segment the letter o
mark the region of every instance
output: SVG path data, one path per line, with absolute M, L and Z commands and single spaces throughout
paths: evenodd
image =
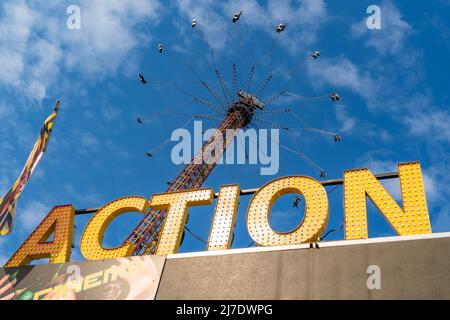
M 271 246 L 306 243 L 316 241 L 327 227 L 329 215 L 327 194 L 323 186 L 316 180 L 312 178 L 304 176 L 290 176 L 271 181 L 255 193 L 250 203 L 247 214 L 247 225 L 248 231 L 252 239 L 261 246 Z M 292 231 L 288 232 L 276 232 L 271 228 L 269 219 L 272 206 L 281 196 L 291 193 L 298 193 L 303 195 L 305 199 L 305 209 L 303 221 Z

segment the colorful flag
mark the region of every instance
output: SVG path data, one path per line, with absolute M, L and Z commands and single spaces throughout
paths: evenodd
M 57 100 L 53 113 L 45 120 L 38 139 L 34 146 L 20 175 L 12 187 L 0 200 L 0 235 L 6 235 L 10 233 L 12 229 L 14 221 L 16 203 L 31 176 L 38 164 L 43 154 L 46 150 L 47 146 L 53 126 L 55 118 L 59 108 L 59 102 Z

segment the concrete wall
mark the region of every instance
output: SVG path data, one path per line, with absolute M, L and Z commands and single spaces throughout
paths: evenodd
M 167 257 L 156 299 L 450 299 L 450 234 L 435 234 L 423 237 L 405 239 L 401 237 L 360 241 L 345 241 L 322 243 L 320 249 L 310 249 L 306 245 L 289 248 L 266 248 L 247 250 L 235 250 L 225 253 L 214 253 L 174 255 Z M 378 265 L 381 269 L 381 290 L 371 290 L 367 289 L 367 268 L 371 265 Z

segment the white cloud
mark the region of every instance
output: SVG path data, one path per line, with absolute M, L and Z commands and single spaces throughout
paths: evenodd
M 254 0 L 241 1 L 237 0 L 222 2 L 211 0 L 176 0 L 175 3 L 182 15 L 187 16 L 190 20 L 197 19 L 198 23 L 198 28 L 203 34 L 205 39 L 214 50 L 223 50 L 229 42 L 235 38 L 237 27 L 241 32 L 240 37 L 249 36 L 242 33 L 243 28 L 232 24 L 231 20 L 235 12 L 244 11 L 238 24 L 265 31 L 272 36 L 275 32 L 275 27 L 280 23 L 287 23 L 288 27 L 279 40 L 281 45 L 292 53 L 297 53 L 316 41 L 316 34 L 320 27 L 327 21 L 326 8 L 325 2 L 321 0 L 294 0 L 268 1 L 266 6 L 261 5 L 258 1 Z
M 428 87 L 424 72 L 421 50 L 407 45 L 407 41 L 412 32 L 412 28 L 403 18 L 398 8 L 390 1 L 384 1 L 381 7 L 383 30 L 367 30 L 365 18 L 359 23 L 352 25 L 353 35 L 357 37 L 365 37 L 365 45 L 376 49 L 375 55 L 369 55 L 366 64 L 358 65 L 344 57 L 321 59 L 315 63 L 307 63 L 307 72 L 313 87 L 321 89 L 325 86 L 333 86 L 337 91 L 341 88 L 349 90 L 363 98 L 368 108 L 372 113 L 381 114 L 407 128 L 404 133 L 417 137 L 421 140 L 429 139 L 446 143 L 450 142 L 450 130 L 447 124 L 450 119 L 448 114 L 433 105 L 433 99 L 432 90 Z M 353 118 L 344 110 L 337 110 L 336 115 L 343 131 L 355 129 L 364 132 L 364 136 L 373 135 L 379 140 L 390 141 L 390 133 L 385 131 L 381 128 L 372 128 L 371 124 L 360 123 L 356 126 Z M 346 101 L 351 108 L 355 105 Z
M 97 148 L 100 144 L 99 140 L 92 134 L 86 131 L 84 131 L 81 133 L 80 142 L 82 147 L 85 147 L 90 149 L 93 150 L 97 149 Z
M 397 164 L 392 161 L 383 161 L 370 159 L 365 163 L 364 167 L 369 169 L 373 174 L 377 174 L 397 171 Z M 392 179 L 386 180 L 381 182 L 388 192 L 395 200 L 400 201 L 402 200 L 401 193 L 400 185 L 398 179 Z
M 11 188 L 13 181 L 15 181 L 19 175 L 25 162 L 34 142 L 33 139 L 32 131 L 27 123 L 23 123 L 19 126 L 20 120 L 20 116 L 16 109 L 9 104 L 5 104 L 0 101 L 0 135 L 5 138 L 0 141 L 0 154 L 9 156 L 0 156 L 0 198 L 8 190 Z M 26 152 L 19 151 L 18 146 L 29 148 Z M 37 138 L 37 132 L 36 136 L 33 138 Z
M 369 47 L 373 47 L 379 53 L 384 55 L 389 54 L 397 54 L 403 49 L 405 40 L 412 31 L 412 27 L 405 21 L 403 19 L 401 14 L 395 5 L 389 0 L 385 0 L 380 7 L 381 9 L 382 30 L 369 30 L 366 25 L 366 17 L 362 21 L 351 26 L 352 33 L 356 38 L 364 37 L 367 39 L 366 44 Z
M 2 68 L 0 68 L 0 83 L 4 85 L 10 84 L 14 86 L 17 86 L 21 84 L 21 75 L 24 69 L 23 53 L 26 49 L 29 36 L 31 32 L 31 28 L 35 20 L 33 11 L 21 1 L 14 3 L 12 1 L 3 3 L 3 8 L 5 13 L 2 20 L 0 20 L 0 61 Z
M 70 46 L 66 65 L 75 69 L 80 68 L 84 72 L 92 76 L 97 77 L 116 71 L 134 49 L 149 45 L 152 36 L 135 28 L 144 23 L 157 24 L 159 20 L 159 14 L 162 8 L 159 2 L 154 0 L 137 0 L 115 1 L 99 0 L 97 1 L 83 1 L 80 5 L 82 12 L 82 28 L 77 32 L 64 30 L 64 42 Z
M 411 134 L 418 136 L 423 136 L 432 137 L 436 141 L 447 143 L 450 143 L 450 113 L 440 110 L 427 110 L 409 115 L 405 117 L 405 122 L 408 126 Z
M 427 170 L 422 169 L 422 174 L 427 200 L 429 203 L 431 202 L 435 203 L 442 196 L 438 186 L 438 178 L 433 171 Z M 398 163 L 391 161 L 370 159 L 370 158 L 365 161 L 364 167 L 370 169 L 373 174 L 376 174 L 392 172 L 398 172 Z M 398 179 L 392 179 L 388 180 L 382 181 L 382 183 L 386 188 L 389 193 L 398 201 L 402 200 L 401 192 L 400 183 Z
M 0 80 L 0 84 L 22 95 L 39 102 L 48 95 L 49 88 L 64 81 L 64 75 L 66 71 L 77 73 L 93 81 L 98 81 L 119 71 L 121 67 L 130 63 L 127 59 L 134 51 L 148 44 L 152 37 L 137 27 L 143 23 L 157 24 L 162 7 L 158 0 L 134 0 L 112 1 L 102 0 L 92 1 L 84 0 L 79 2 L 82 12 L 82 30 L 68 30 L 65 24 L 66 14 L 64 5 L 58 0 L 22 1 L 6 1 L 0 5 L 5 13 L 0 19 Z
M 325 85 L 332 86 L 335 88 L 345 88 L 358 94 L 362 97 L 370 100 L 376 93 L 377 89 L 376 84 L 369 72 L 360 70 L 360 68 L 345 57 L 337 57 L 339 58 L 322 59 L 319 64 L 307 63 L 307 69 L 308 75 L 311 80 L 312 85 L 317 88 L 321 88 Z
M 281 211 L 282 210 L 277 210 L 271 211 L 270 216 L 270 221 L 277 221 L 277 228 L 276 229 L 286 231 L 294 229 L 301 222 L 304 215 L 304 210 L 300 209 L 289 209 Z M 302 200 L 302 203 L 298 206 L 303 207 L 304 205 L 304 200 Z
M 288 0 L 278 1 L 271 0 L 268 4 L 266 8 L 259 7 L 254 1 L 247 1 L 243 8 L 246 16 L 243 18 L 243 22 L 256 27 L 263 28 L 268 32 L 273 35 L 275 26 L 281 23 L 287 23 L 288 26 L 284 34 L 279 39 L 282 46 L 294 54 L 303 51 L 309 46 L 315 43 L 317 39 L 317 32 L 322 25 L 327 22 L 327 18 L 326 5 L 324 1 L 320 0 L 292 1 Z M 233 5 L 237 8 L 242 1 L 236 0 L 229 3 L 228 7 Z
M 357 119 L 351 116 L 348 112 L 348 107 L 343 105 L 338 107 L 340 108 L 336 108 L 336 118 L 340 124 L 341 125 L 340 132 L 344 133 L 352 131 L 357 123 Z
M 105 119 L 105 120 L 110 121 L 117 119 L 121 114 L 121 110 L 115 106 L 104 104 L 101 109 L 102 114 Z
M 447 232 L 449 231 L 450 221 L 450 206 L 446 203 L 440 207 L 437 211 L 435 215 L 435 218 L 431 220 L 433 232 Z
M 39 201 L 31 201 L 25 205 L 25 207 L 20 208 L 20 214 L 17 215 L 17 219 L 14 228 L 19 230 L 21 232 L 29 234 L 30 232 L 34 230 L 50 211 L 51 207 Z
M 2 237 L 1 239 L 0 237 L 0 266 L 3 266 L 9 259 L 9 255 L 8 257 L 5 253 L 9 251 L 6 249 L 5 248 L 5 243 L 6 245 L 8 240 L 6 237 Z
M 75 188 L 71 183 L 67 183 L 64 187 L 64 191 L 67 195 L 67 199 L 75 204 L 81 204 L 84 206 L 97 206 L 105 201 L 96 190 L 91 189 L 87 190 L 80 191 Z
M 427 200 L 433 202 L 437 200 L 438 198 L 442 196 L 442 192 L 439 188 L 439 177 L 426 171 L 425 170 L 422 174 Z
M 198 21 L 198 29 L 203 35 L 207 43 L 215 50 L 220 50 L 224 48 L 229 36 L 227 30 L 229 25 L 229 21 L 225 19 L 220 13 L 219 8 L 220 5 L 218 1 L 212 0 L 178 0 L 174 2 L 182 15 L 187 16 L 190 20 L 195 19 Z
M 397 163 L 396 163 L 392 161 L 383 161 L 372 159 L 370 159 L 366 161 L 365 166 L 366 167 L 371 170 L 372 173 L 377 174 L 391 172 L 397 171 Z

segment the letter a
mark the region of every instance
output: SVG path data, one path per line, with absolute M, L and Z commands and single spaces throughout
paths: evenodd
M 367 19 L 366 24 L 368 29 L 372 30 L 376 29 L 378 30 L 382 29 L 381 22 L 381 10 L 379 6 L 375 5 L 370 5 L 367 9 L 367 14 L 371 14 Z
M 373 290 L 375 289 L 380 290 L 381 288 L 381 270 L 379 266 L 375 265 L 370 265 L 367 269 L 367 274 L 369 274 L 369 276 L 366 283 L 369 290 Z
M 71 248 L 73 232 L 73 228 L 75 211 L 74 207 L 70 205 L 66 205 L 52 208 L 53 209 L 22 245 L 16 253 L 10 259 L 4 267 L 10 267 L 27 266 L 33 260 L 37 259 L 50 258 L 50 264 L 64 263 L 70 261 Z M 52 233 L 54 236 L 54 240 L 50 242 L 46 242 Z
M 66 24 L 68 29 L 71 30 L 77 29 L 77 30 L 81 29 L 81 9 L 79 6 L 75 5 L 71 5 L 67 7 L 66 13 L 69 15 L 67 19 Z

